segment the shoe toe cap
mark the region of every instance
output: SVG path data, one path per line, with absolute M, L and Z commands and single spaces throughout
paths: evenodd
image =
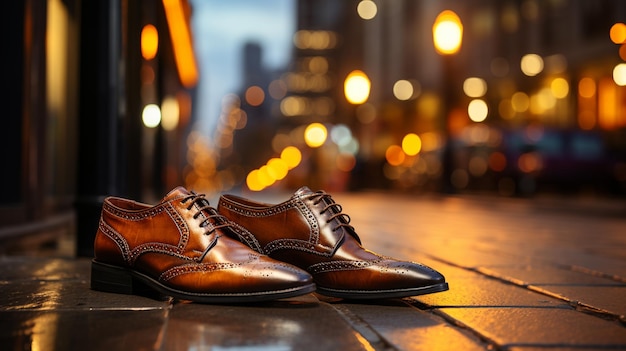
M 338 289 L 361 290 L 373 290 L 408 289 L 430 286 L 445 283 L 445 278 L 442 274 L 427 266 L 418 263 L 388 259 L 386 260 L 367 262 L 358 262 L 351 265 L 345 264 L 344 269 L 335 269 L 322 272 L 318 271 L 314 275 L 316 283 L 320 286 L 332 287 Z

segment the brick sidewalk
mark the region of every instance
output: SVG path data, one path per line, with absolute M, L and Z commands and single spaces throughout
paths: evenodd
M 334 195 L 350 216 L 366 247 L 380 253 L 425 263 L 442 272 L 450 283 L 450 291 L 406 299 L 375 301 L 368 303 L 333 300 L 312 294 L 297 298 L 260 304 L 238 305 L 201 305 L 151 297 L 109 294 L 89 290 L 89 259 L 0 257 L 0 341 L 6 350 L 40 349 L 45 350 L 87 349 L 92 350 L 387 350 L 587 350 L 626 349 L 626 206 L 549 200 L 537 201 L 515 199 L 456 197 L 443 198 L 391 196 L 380 193 Z

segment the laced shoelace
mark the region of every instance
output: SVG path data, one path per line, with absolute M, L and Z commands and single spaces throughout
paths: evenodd
M 333 231 L 335 231 L 342 227 L 345 227 L 354 233 L 355 231 L 354 227 L 349 224 L 351 220 L 350 216 L 348 214 L 342 213 L 342 206 L 334 201 L 331 196 L 331 195 L 323 191 L 318 191 L 311 195 L 311 199 L 314 199 L 313 204 L 317 205 L 324 202 L 325 206 L 320 212 L 321 215 L 329 211 L 333 214 L 326 220 L 326 223 L 329 223 L 335 219 L 337 219 L 338 225 L 332 228 Z
M 212 207 L 206 199 L 204 194 L 199 194 L 192 192 L 193 193 L 183 198 L 181 202 L 183 204 L 191 200 L 187 208 L 190 212 L 192 208 L 197 202 L 198 206 L 197 212 L 193 215 L 193 219 L 197 219 L 202 214 L 204 218 L 199 225 L 202 228 L 206 227 L 211 223 L 211 228 L 203 234 L 209 235 L 216 231 L 217 229 L 231 226 L 230 221 L 225 217 L 217 213 L 214 207 Z

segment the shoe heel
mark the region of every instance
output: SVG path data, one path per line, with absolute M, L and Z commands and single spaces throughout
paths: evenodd
M 98 262 L 92 261 L 91 270 L 91 289 L 106 292 L 125 294 L 134 294 L 136 291 L 139 283 L 126 269 L 104 264 Z

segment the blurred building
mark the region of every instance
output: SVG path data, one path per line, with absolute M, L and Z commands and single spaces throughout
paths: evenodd
M 279 184 L 310 183 L 317 187 L 345 189 L 375 187 L 430 191 L 439 189 L 442 178 L 451 184 L 456 191 L 488 191 L 508 195 L 526 195 L 541 191 L 590 191 L 623 195 L 626 180 L 624 90 L 621 74 L 626 51 L 620 39 L 612 40 L 613 26 L 618 33 L 626 18 L 626 3 L 613 0 L 590 2 L 569 0 L 451 1 L 324 1 L 298 0 L 298 30 L 294 35 L 293 63 L 279 81 L 286 87 L 286 95 L 279 100 L 280 110 L 273 109 L 278 125 L 274 135 L 273 151 L 275 156 L 288 144 L 300 149 L 306 174 L 299 177 L 296 170 Z M 438 54 L 433 41 L 433 26 L 438 14 L 445 10 L 454 10 L 463 25 L 462 44 L 457 53 L 447 56 Z M 347 79 L 355 70 L 363 74 L 371 86 L 365 101 L 349 103 L 344 88 Z M 323 124 L 326 134 L 322 145 L 311 146 L 306 139 L 306 130 L 313 124 Z
M 149 200 L 170 186 L 181 183 L 186 129 L 189 122 L 192 96 L 197 77 L 189 28 L 190 9 L 186 1 L 134 1 L 26 0 L 6 3 L 3 8 L 1 26 L 7 38 L 2 56 L 2 99 L 7 122 L 0 143 L 3 150 L 0 202 L 0 246 L 3 252 L 27 249 L 64 236 L 70 238 L 76 233 L 78 254 L 91 255 L 102 199 L 109 194 Z

